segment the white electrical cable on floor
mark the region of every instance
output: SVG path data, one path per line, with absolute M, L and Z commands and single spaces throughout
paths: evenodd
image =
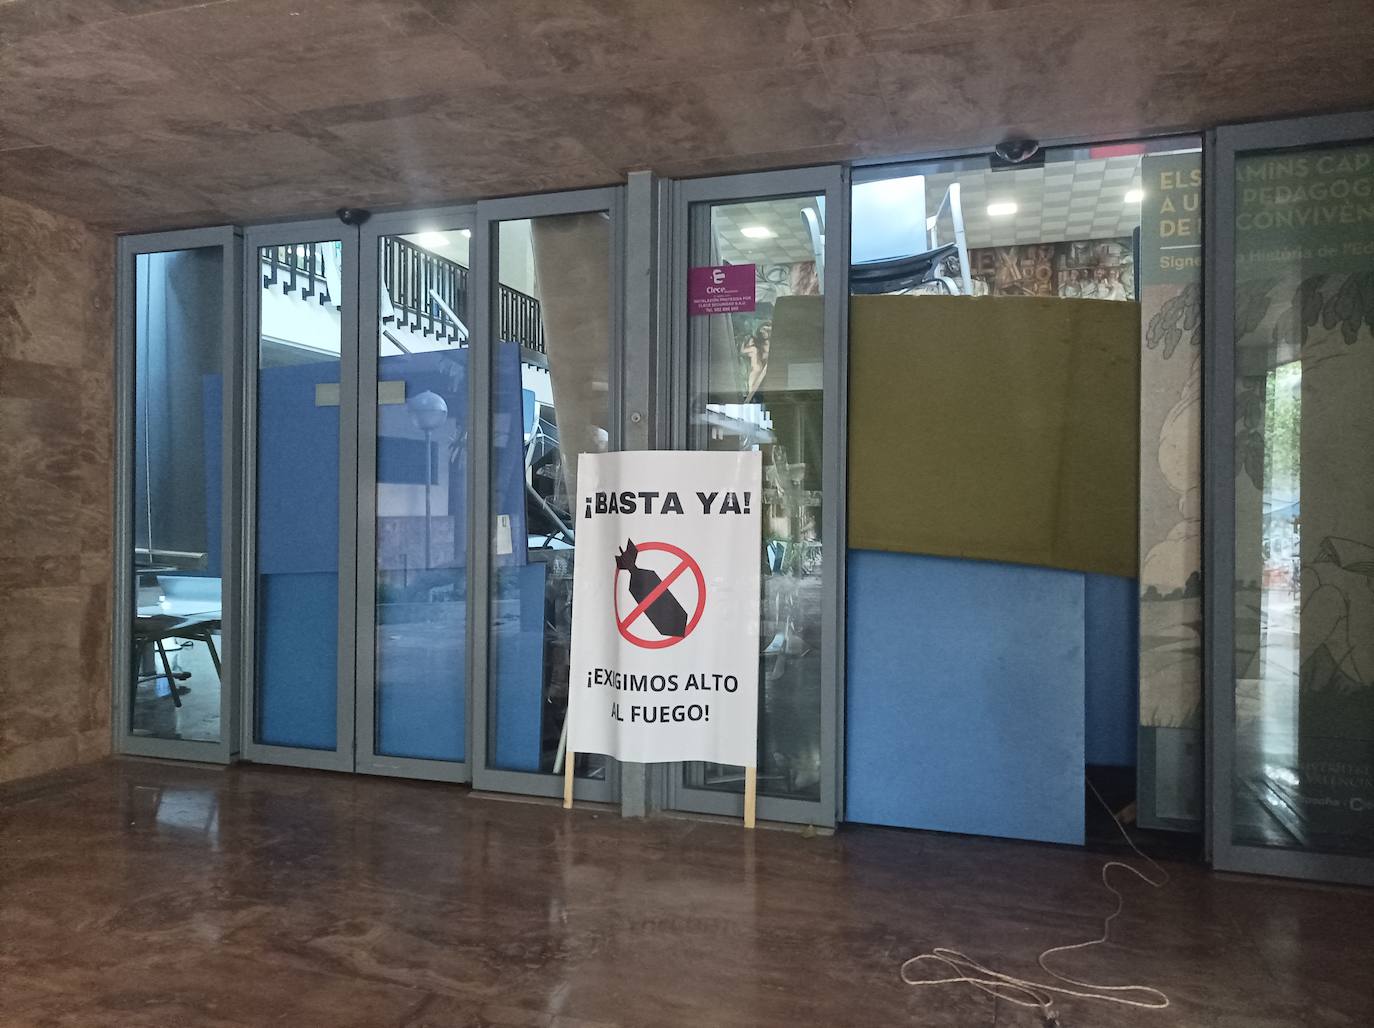
M 1116 897 L 1116 908 L 1104 918 L 1102 932 L 1098 938 L 1076 943 L 1052 947 L 1041 952 L 1037 961 L 1042 970 L 1063 985 L 1019 978 L 996 971 L 953 949 L 940 947 L 910 958 L 901 965 L 900 974 L 904 983 L 914 986 L 969 984 L 997 998 L 1024 1008 L 1038 1009 L 1046 1026 L 1060 1026 L 1060 1020 L 1053 1004 L 1056 995 L 1143 1009 L 1162 1009 L 1169 1006 L 1168 996 L 1159 989 L 1146 985 L 1105 985 L 1079 980 L 1057 972 L 1046 966 L 1046 958 L 1051 954 L 1086 948 L 1106 943 L 1109 939 L 1111 924 L 1124 909 L 1124 896 L 1108 881 L 1111 868 L 1122 868 L 1157 890 L 1170 881 L 1169 876 L 1156 862 L 1140 851 L 1090 781 L 1088 787 L 1109 815 L 1131 849 L 1157 873 L 1157 880 L 1130 864 L 1111 859 L 1102 866 L 1101 877 L 1104 887 Z M 908 977 L 908 967 L 926 961 L 939 962 L 954 972 L 952 977 L 925 979 Z

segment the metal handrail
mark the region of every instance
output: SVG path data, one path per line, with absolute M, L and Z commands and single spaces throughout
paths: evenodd
M 469 308 L 469 268 L 395 236 L 382 237 L 381 280 L 393 311 L 383 322 L 460 345 L 467 341 L 468 330 L 462 319 Z M 283 292 L 338 308 L 326 271 L 325 243 L 299 243 L 262 248 L 263 287 L 280 286 Z M 500 339 L 543 355 L 546 351 L 540 300 L 512 287 L 499 284 L 496 308 Z

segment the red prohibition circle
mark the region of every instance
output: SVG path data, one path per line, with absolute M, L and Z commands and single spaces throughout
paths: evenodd
M 660 587 L 665 588 L 685 570 L 690 570 L 695 577 L 698 589 L 698 598 L 695 611 L 689 620 L 682 636 L 657 639 L 645 639 L 631 633 L 628 629 L 628 622 L 637 619 L 635 610 L 631 612 L 631 617 L 622 621 L 619 611 L 618 578 L 621 571 L 616 569 L 612 587 L 615 619 L 618 631 L 627 641 L 642 648 L 651 649 L 665 648 L 677 644 L 690 635 L 703 616 L 706 599 L 706 587 L 703 573 L 694 558 L 677 546 L 664 542 L 648 542 L 636 544 L 638 552 L 665 552 L 676 556 L 680 562 L 679 566 L 664 579 Z M 642 617 L 649 603 L 643 603 L 638 611 L 638 616 Z

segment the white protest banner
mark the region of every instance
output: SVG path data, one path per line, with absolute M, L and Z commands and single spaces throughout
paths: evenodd
M 635 762 L 698 760 L 750 767 L 756 764 L 760 613 L 761 455 L 756 452 L 645 451 L 582 455 L 579 460 L 568 721 L 568 750 L 600 753 Z

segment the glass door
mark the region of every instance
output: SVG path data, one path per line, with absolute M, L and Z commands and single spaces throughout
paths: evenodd
M 1223 128 L 1216 132 L 1208 165 L 1212 193 L 1209 277 L 1209 436 L 1207 564 L 1211 735 L 1211 851 L 1218 868 L 1374 884 L 1374 402 L 1374 115 L 1365 114 Z
M 619 347 L 618 190 L 598 190 L 457 208 L 378 215 L 360 231 L 332 221 L 252 229 L 247 236 L 249 359 L 246 363 L 252 459 L 250 578 L 244 756 L 266 762 L 452 781 L 472 780 L 480 788 L 537 795 L 562 793 L 574 539 L 571 514 L 578 454 L 617 446 L 620 427 L 611 415 Z M 619 796 L 619 767 L 598 755 L 576 755 L 578 798 L 609 803 Z
M 823 168 L 684 182 L 678 186 L 674 210 L 674 347 L 677 446 L 690 449 L 759 450 L 763 455 L 766 508 L 759 557 L 763 570 L 758 762 L 758 817 L 831 827 L 840 816 L 841 598 L 843 583 L 843 349 L 847 270 L 846 181 L 841 168 Z M 692 761 L 669 770 L 668 804 L 675 809 L 740 816 L 743 809 L 744 769 Z M 690 283 L 715 274 L 724 280 L 730 268 L 746 268 L 743 281 L 753 280 L 754 301 L 727 313 L 707 313 L 708 297 L 695 295 Z
M 354 651 L 357 410 L 357 229 L 330 220 L 250 229 L 245 238 L 245 324 L 249 326 L 245 360 L 245 408 L 248 412 L 247 454 L 251 463 L 245 509 L 252 512 L 245 563 L 248 632 L 244 641 L 245 697 L 244 754 L 249 760 L 342 770 L 354 768 Z
M 234 653 L 238 630 L 235 605 L 236 519 L 238 479 L 231 453 L 238 426 L 237 378 L 240 239 L 235 229 L 224 227 L 121 238 L 119 260 L 119 373 L 117 512 L 119 545 L 115 693 L 116 738 L 119 752 L 227 763 L 238 750 L 235 717 L 235 662 L 222 657 Z
M 242 713 L 233 719 L 245 759 L 270 763 L 476 783 L 481 788 L 557 796 L 568 755 L 565 732 L 577 457 L 619 446 L 621 190 L 610 189 L 376 216 L 362 229 L 331 220 L 251 228 L 243 244 L 244 345 L 241 354 L 211 331 L 218 305 L 187 305 L 187 281 L 213 280 L 221 251 L 187 249 L 164 260 L 143 255 L 122 291 L 135 302 L 152 283 L 178 314 L 196 313 L 199 334 L 181 331 L 176 357 L 199 361 L 174 382 L 152 358 L 126 362 L 138 379 L 144 423 L 186 433 L 226 409 L 224 441 L 207 436 L 203 475 L 244 466 L 246 482 L 204 491 L 206 512 L 229 510 L 225 565 L 233 569 L 223 611 L 205 606 L 163 662 L 142 611 L 119 666 L 139 664 L 119 716 L 146 729 L 129 746 L 196 743 L 231 751 L 219 690 L 209 690 L 194 723 L 167 711 L 192 690 L 177 687 L 193 646 L 215 654 L 237 609 L 247 629 L 224 663 L 243 670 Z M 190 515 L 166 521 L 166 493 L 188 509 L 189 480 L 148 500 L 129 489 L 127 525 L 141 579 L 153 580 L 152 562 L 175 554 L 196 565 L 182 575 L 162 568 L 166 582 L 220 567 L 218 520 L 198 542 L 160 529 L 194 530 Z M 619 766 L 595 754 L 575 755 L 578 798 L 609 803 L 619 795 Z M 150 435 L 144 479 L 177 473 Z M 223 362 L 243 400 L 215 392 L 212 369 Z M 131 348 L 148 334 L 140 321 L 128 335 Z
M 474 369 L 477 384 L 473 451 L 483 502 L 473 508 L 472 680 L 475 684 L 472 782 L 477 788 L 550 796 L 562 795 L 565 758 L 573 570 L 576 554 L 574 507 L 578 454 L 613 449 L 619 445 L 619 421 L 613 405 L 620 358 L 619 190 L 609 189 L 480 203 L 475 233 L 476 323 L 483 328 Z M 574 796 L 581 800 L 613 802 L 620 792 L 617 763 L 600 755 L 576 754 Z
M 469 569 L 469 496 L 473 495 L 472 406 L 472 211 L 471 207 L 376 216 L 361 233 L 360 396 L 376 398 L 359 406 L 357 769 L 365 772 L 456 781 L 468 780 L 469 689 L 467 680 Z

